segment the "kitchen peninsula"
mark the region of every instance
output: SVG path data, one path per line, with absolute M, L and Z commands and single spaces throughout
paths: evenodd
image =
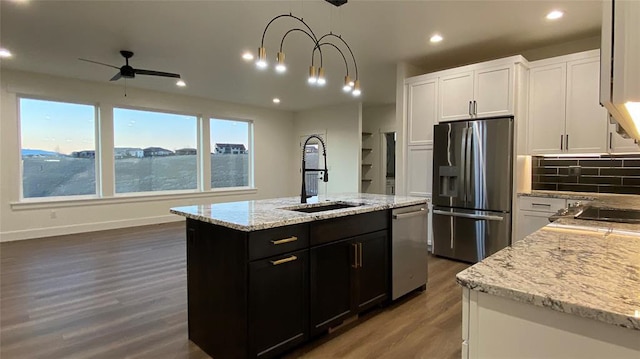
M 426 204 L 425 198 L 363 194 L 337 194 L 300 204 L 300 198 L 296 197 L 214 204 L 172 208 L 170 212 L 187 217 L 188 338 L 214 358 L 243 357 L 274 357 L 355 316 L 362 311 L 387 302 L 390 297 L 390 264 L 391 209 Z
M 562 218 L 494 255 L 458 274 L 457 281 L 463 288 L 463 358 L 505 357 L 584 358 L 638 358 L 640 354 L 640 224 L 633 224 Z M 589 205 L 603 209 L 640 209 L 640 196 L 589 194 Z M 580 194 L 572 195 L 565 192 L 558 198 L 579 198 Z M 555 196 L 555 193 L 535 193 L 535 195 Z

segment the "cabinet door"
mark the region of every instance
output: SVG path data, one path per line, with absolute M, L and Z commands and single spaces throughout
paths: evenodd
M 564 148 L 565 118 L 566 66 L 564 62 L 530 69 L 529 113 L 528 124 L 530 154 L 556 154 L 562 152 Z
M 433 143 L 433 127 L 437 120 L 437 93 L 438 79 L 434 78 L 426 81 L 408 85 L 408 101 L 407 106 L 408 136 L 410 145 L 429 144 Z
M 487 117 L 513 114 L 513 71 L 511 66 L 500 66 L 475 71 L 474 88 L 474 98 L 476 102 L 475 116 L 480 117 Z
M 520 210 L 518 214 L 517 235 L 514 241 L 518 241 L 523 239 L 527 236 L 533 233 L 542 228 L 550 223 L 548 219 L 554 212 L 542 212 L 524 211 Z
M 340 323 L 345 319 L 353 314 L 354 302 L 352 290 L 355 272 L 353 271 L 358 247 L 350 238 L 310 249 L 310 305 L 311 335 L 319 334 Z
M 473 99 L 474 82 L 474 74 L 472 70 L 451 75 L 440 77 L 439 81 L 440 103 L 440 112 L 439 121 L 445 121 L 469 119 L 471 116 L 471 103 Z
M 631 139 L 624 138 L 616 132 L 616 124 L 609 124 L 609 132 L 608 137 L 609 152 L 618 154 L 621 153 L 635 154 L 640 153 L 640 146 L 638 141 Z
M 599 57 L 567 62 L 566 124 L 565 150 L 569 153 L 607 153 L 608 112 L 599 104 L 599 72 L 600 68 Z
M 308 250 L 303 250 L 262 260 L 250 262 L 249 267 L 249 321 L 251 356 L 263 358 L 276 356 L 286 350 L 306 340 L 308 333 L 308 317 L 309 313 L 308 298 Z
M 352 238 L 359 248 L 359 255 L 357 272 L 356 291 L 357 311 L 359 312 L 379 303 L 387 299 L 389 291 L 388 234 L 386 230 Z
M 427 197 L 431 196 L 432 190 L 433 164 L 433 146 L 409 146 L 407 158 L 407 193 L 412 196 L 416 196 Z

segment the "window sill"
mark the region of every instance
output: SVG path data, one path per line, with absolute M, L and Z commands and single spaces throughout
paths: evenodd
M 219 189 L 202 192 L 193 192 L 153 193 L 118 194 L 112 197 L 95 197 L 69 198 L 43 199 L 30 199 L 17 202 L 10 202 L 11 210 L 24 210 L 74 207 L 86 205 L 106 205 L 126 203 L 145 202 L 210 197 L 214 198 L 219 197 L 239 195 L 256 194 L 258 190 L 257 188 L 241 187 L 235 187 L 233 188 Z

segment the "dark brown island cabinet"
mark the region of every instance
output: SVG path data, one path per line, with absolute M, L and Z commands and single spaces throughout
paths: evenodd
M 276 357 L 371 307 L 386 303 L 390 297 L 390 243 L 390 210 L 378 211 L 256 231 L 247 232 L 191 219 L 187 220 L 188 331 L 190 339 L 208 354 L 217 359 L 232 358 L 267 358 Z

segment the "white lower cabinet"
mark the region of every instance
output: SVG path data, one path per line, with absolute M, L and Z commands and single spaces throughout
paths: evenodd
M 637 359 L 640 355 L 640 346 L 637 331 L 608 324 L 599 321 L 519 302 L 513 300 L 463 288 L 463 338 L 461 346 L 463 359 L 490 358 L 543 358 L 547 359 L 558 358 L 598 358 Z
M 514 243 L 523 239 L 527 236 L 535 232 L 550 223 L 548 218 L 559 210 L 566 207 L 567 203 L 565 199 L 538 197 L 518 197 L 518 209 L 516 227 L 516 235 L 513 239 Z

